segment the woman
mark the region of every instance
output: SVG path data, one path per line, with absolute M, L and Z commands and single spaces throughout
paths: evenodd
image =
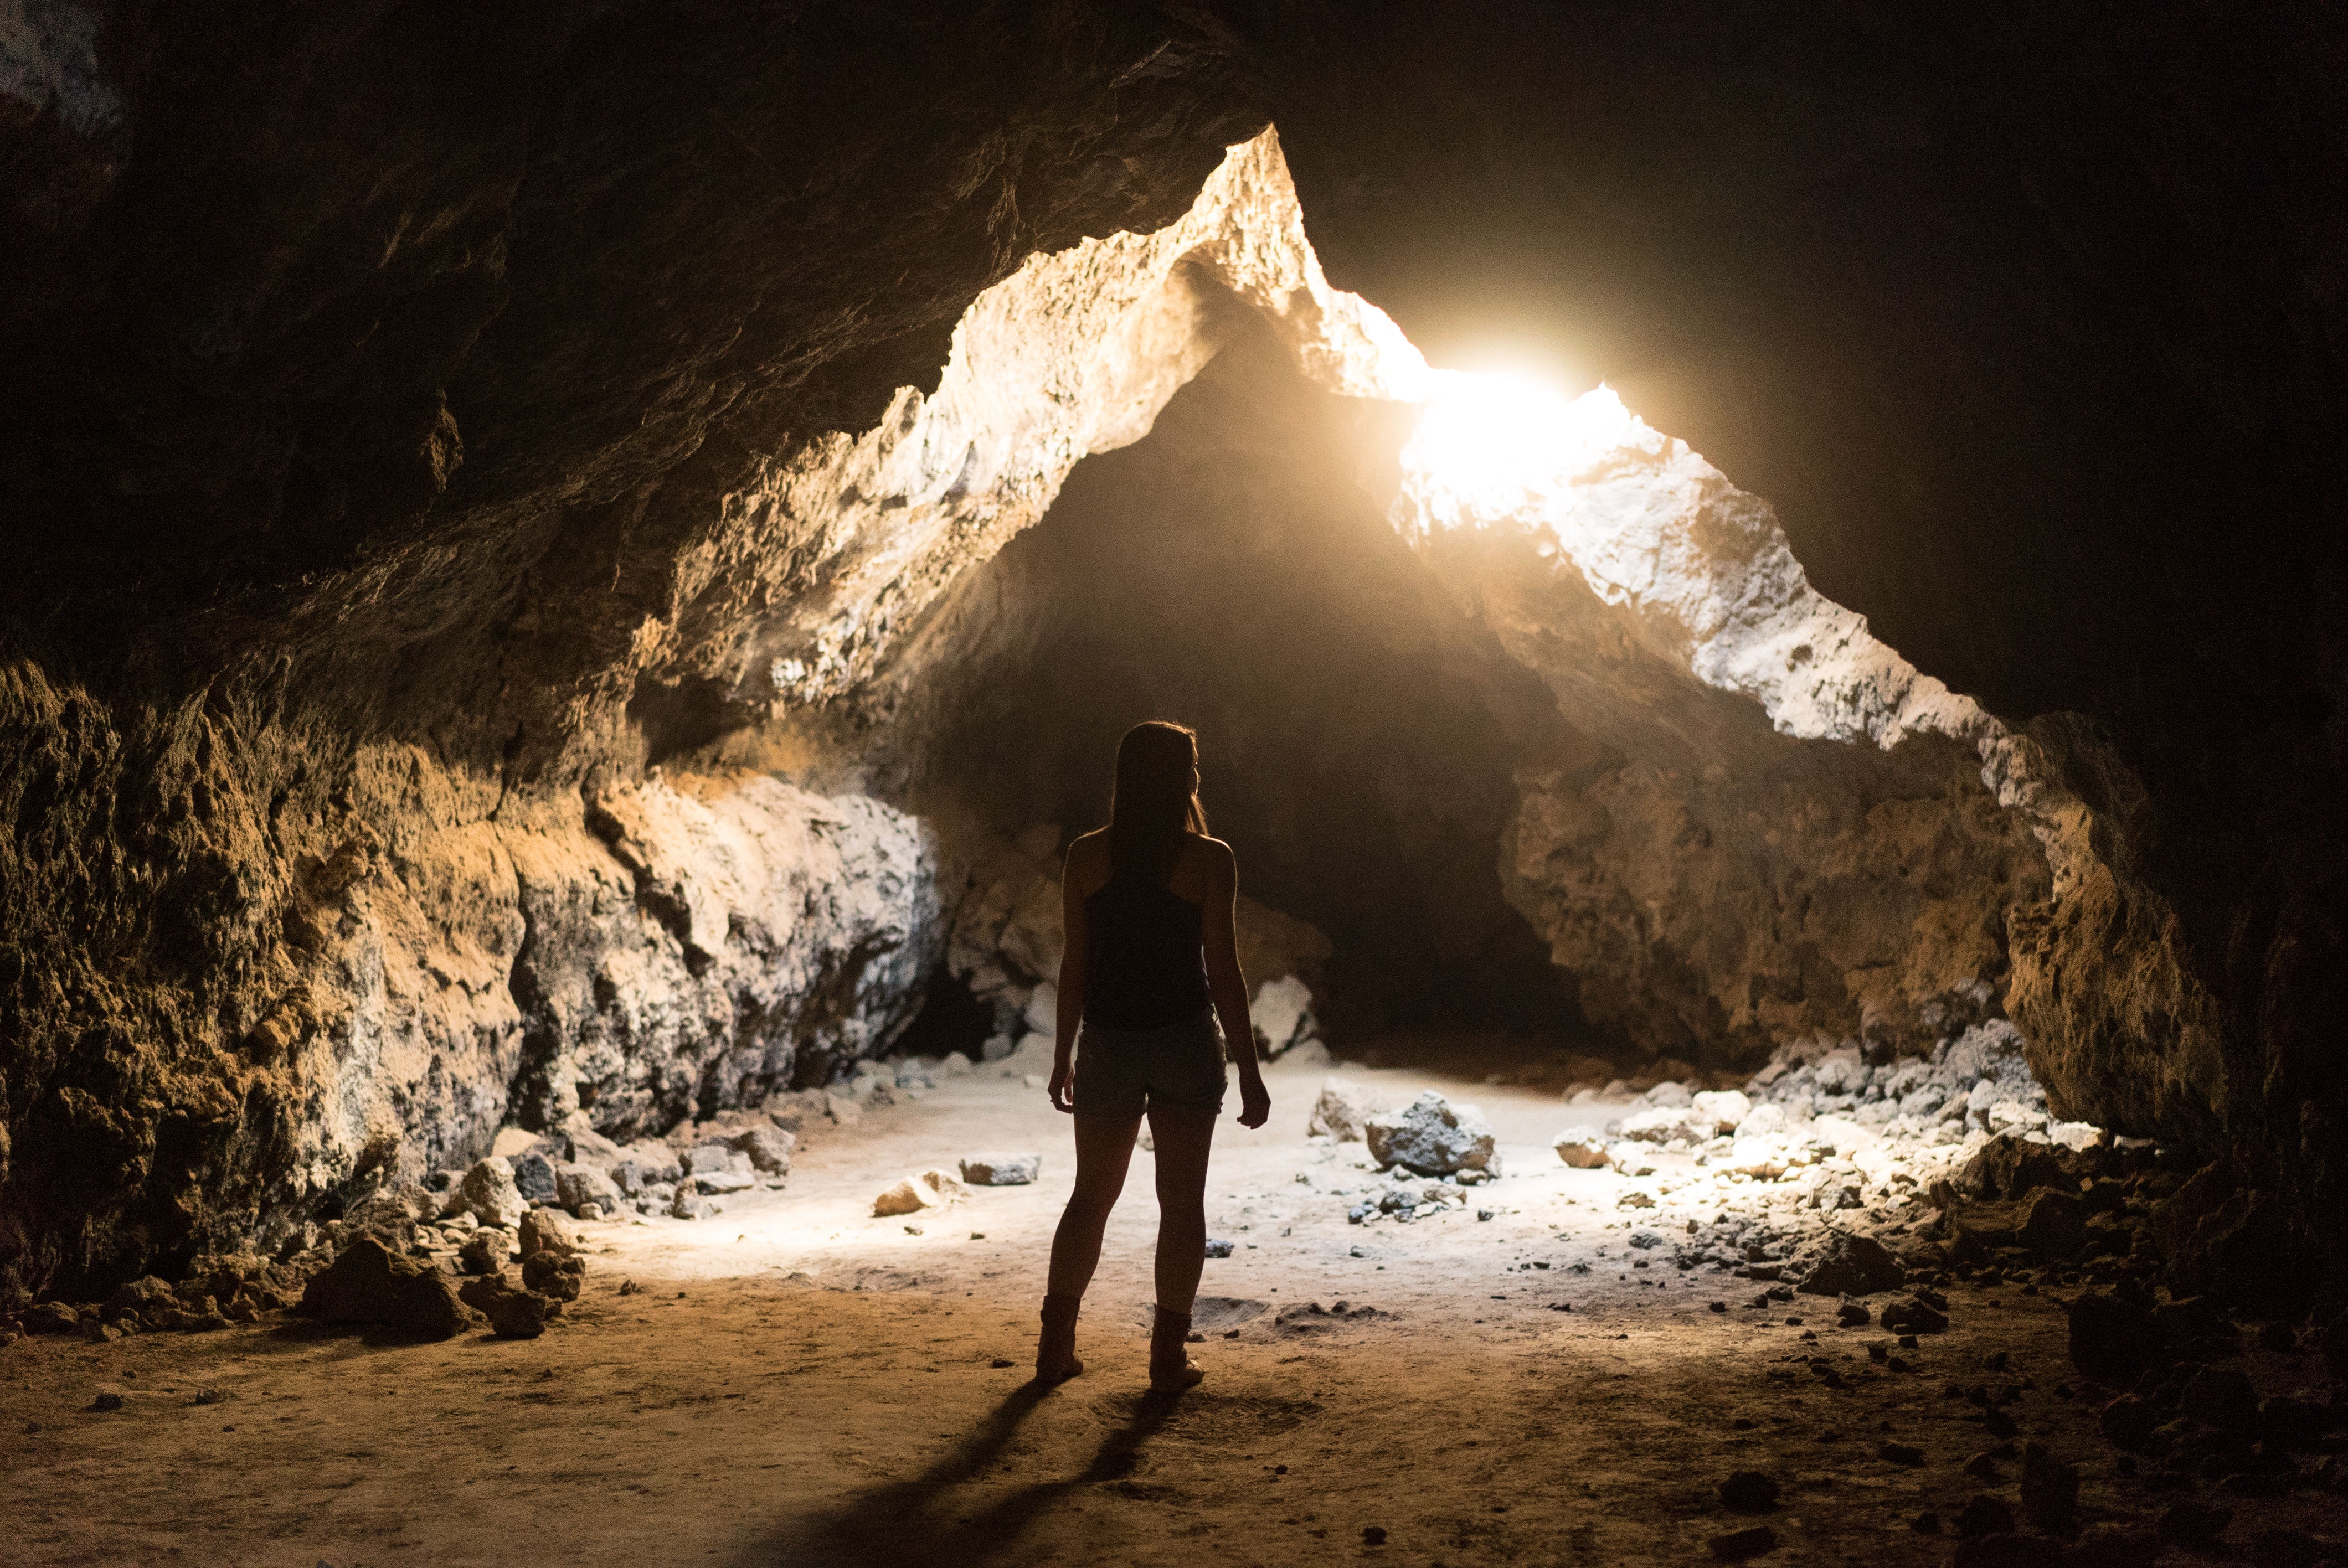
M 1065 951 L 1059 977 L 1052 1103 L 1076 1119 L 1076 1186 L 1056 1232 L 1035 1370 L 1039 1382 L 1058 1382 L 1083 1371 L 1073 1344 L 1080 1299 L 1097 1267 L 1107 1217 L 1122 1189 L 1142 1116 L 1151 1122 L 1160 1211 L 1149 1382 L 1166 1392 L 1194 1386 L 1204 1376 L 1185 1350 L 1205 1249 L 1204 1185 L 1214 1122 L 1223 1102 L 1225 1043 L 1240 1070 L 1243 1127 L 1263 1126 L 1271 1105 L 1257 1061 L 1234 935 L 1235 860 L 1230 846 L 1207 835 L 1193 731 L 1156 721 L 1128 730 L 1118 749 L 1109 825 L 1073 843 L 1064 866 Z

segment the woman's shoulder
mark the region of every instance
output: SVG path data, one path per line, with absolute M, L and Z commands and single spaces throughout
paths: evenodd
M 1080 835 L 1069 845 L 1065 860 L 1066 874 L 1083 883 L 1089 883 L 1105 878 L 1110 865 L 1109 834 L 1107 828 L 1100 828 Z
M 1186 831 L 1182 854 L 1202 866 L 1220 868 L 1235 866 L 1235 854 L 1227 843 L 1203 834 Z

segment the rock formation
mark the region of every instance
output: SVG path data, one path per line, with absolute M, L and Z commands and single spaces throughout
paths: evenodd
M 1315 190 L 1357 259 L 1361 212 L 1334 143 L 1391 139 L 1331 84 L 1375 84 L 1394 61 L 1312 5 L 1067 15 L 1044 8 L 813 23 L 742 5 L 655 15 L 530 6 L 426 26 L 401 8 L 197 18 L 58 4 L 0 17 L 0 321 L 14 558 L 0 605 L 0 1293 L 94 1286 L 259 1245 L 433 1170 L 470 1165 L 501 1122 L 623 1140 L 842 1075 L 907 1027 L 943 967 L 1000 1025 L 1032 1010 L 1056 948 L 1047 888 L 1061 827 L 1098 811 L 1066 751 L 1029 743 L 1054 798 L 969 776 L 967 726 L 1019 713 L 962 700 L 1020 660 L 1071 652 L 1051 564 L 1014 548 L 1084 477 L 1201 457 L 1149 432 L 1225 439 L 1264 385 L 1322 495 L 1305 548 L 1237 496 L 1222 509 L 1262 610 L 1322 570 L 1332 633 L 1280 670 L 1321 730 L 1221 727 L 1272 947 L 1327 958 L 1326 1018 L 1545 1027 L 1739 1069 L 1817 1035 L 1925 1050 L 2003 1011 L 2018 1025 L 2053 1112 L 2235 1155 L 2303 1206 L 2329 1189 L 2347 1101 L 2328 1040 L 2339 1000 L 2336 660 L 2290 625 L 2199 696 L 2182 656 L 2161 655 L 2176 715 L 2114 679 L 2037 684 L 1910 615 L 2004 718 L 1919 670 L 1816 588 L 1771 508 L 1602 390 L 1571 404 L 1430 365 L 1389 316 L 1327 279 L 1304 233 Z M 1245 687 L 1217 672 L 1090 700 L 1090 722 L 1169 692 L 1230 715 Z M 2302 365 L 2312 415 L 2247 408 L 2245 431 L 2319 429 L 2337 371 Z M 1303 203 L 1267 118 L 1279 108 L 1313 152 Z M 2293 617 L 2336 580 L 2296 544 Z M 2043 689 L 2118 716 L 2034 712 Z M 2155 619 L 2151 589 L 2092 624 Z M 1952 601 L 1994 597 L 1957 571 Z

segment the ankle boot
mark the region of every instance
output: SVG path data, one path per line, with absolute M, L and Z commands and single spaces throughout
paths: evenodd
M 1150 1348 L 1149 1380 L 1153 1391 L 1176 1392 L 1197 1385 L 1203 1378 L 1203 1369 L 1188 1358 L 1186 1346 L 1191 1322 L 1190 1315 L 1173 1315 L 1162 1307 L 1156 1308 Z
M 1037 1382 L 1056 1383 L 1081 1374 L 1084 1365 L 1075 1353 L 1075 1334 L 1081 1301 L 1080 1296 L 1046 1294 L 1042 1306 L 1042 1328 L 1036 1355 L 1035 1376 Z

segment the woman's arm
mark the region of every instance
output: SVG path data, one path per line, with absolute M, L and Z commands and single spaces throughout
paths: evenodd
M 1242 1107 L 1239 1119 L 1243 1127 L 1259 1128 L 1268 1120 L 1271 1101 L 1261 1074 L 1249 1012 L 1247 985 L 1237 956 L 1235 925 L 1236 859 L 1228 845 L 1211 840 L 1209 892 L 1202 909 L 1204 951 L 1210 994 L 1230 1053 L 1240 1072 Z
M 1047 1089 L 1052 1104 L 1061 1112 L 1074 1113 L 1073 1053 L 1084 1010 L 1088 964 L 1088 932 L 1086 911 L 1086 876 L 1079 864 L 1090 861 L 1092 838 L 1086 836 L 1073 844 L 1063 866 L 1064 950 L 1057 979 L 1054 1065 Z

